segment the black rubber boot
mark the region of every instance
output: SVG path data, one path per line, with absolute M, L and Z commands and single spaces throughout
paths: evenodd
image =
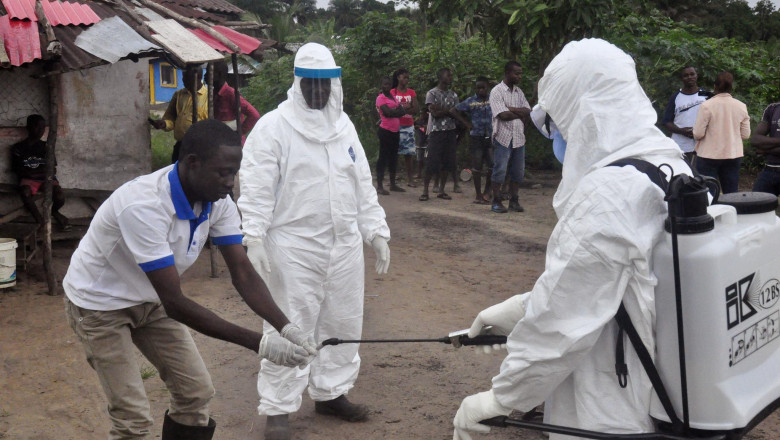
M 180 424 L 176 422 L 168 416 L 168 411 L 166 411 L 162 431 L 162 440 L 211 440 L 214 434 L 216 427 L 216 422 L 210 418 L 207 426 L 192 426 Z
M 264 433 L 264 440 L 290 440 L 290 435 L 288 415 L 284 413 L 283 415 L 267 416 L 266 421 L 266 425 Z
M 358 404 L 354 404 L 348 401 L 344 395 L 342 395 L 335 399 L 327 401 L 319 401 L 315 402 L 315 412 L 324 415 L 332 415 L 349 422 L 357 422 L 366 420 L 369 412 L 367 405 Z

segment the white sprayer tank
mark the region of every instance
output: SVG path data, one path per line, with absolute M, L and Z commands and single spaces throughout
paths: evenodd
M 684 328 L 686 370 L 690 426 L 697 429 L 710 430 L 730 430 L 744 427 L 762 410 L 780 397 L 780 219 L 774 214 L 778 198 L 762 193 L 736 193 L 723 196 L 717 205 L 710 206 L 707 211 L 715 220 L 715 228 L 707 232 L 678 235 L 679 260 Z M 653 266 L 658 282 L 655 292 L 656 310 L 656 364 L 679 418 L 683 419 L 671 234 L 667 233 L 664 240 L 655 248 Z M 650 413 L 656 420 L 670 421 L 655 394 Z

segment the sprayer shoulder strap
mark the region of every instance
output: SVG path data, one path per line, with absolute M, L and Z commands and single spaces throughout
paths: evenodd
M 623 352 L 623 340 L 622 336 L 623 332 L 627 335 L 649 378 L 672 424 L 676 426 L 682 426 L 682 422 L 676 414 L 670 398 L 651 356 L 633 324 L 622 302 L 615 317 L 620 329 L 618 336 L 618 347 L 615 352 Z M 626 372 L 628 372 L 623 359 L 616 359 L 616 364 L 622 365 Z M 625 387 L 623 378 L 621 381 L 621 386 Z M 620 377 L 620 370 L 618 374 Z
M 615 317 L 620 329 L 618 333 L 616 349 L 616 370 L 620 386 L 624 388 L 627 386 L 627 366 L 625 362 L 625 352 L 623 344 L 623 333 L 627 335 L 639 358 L 672 424 L 676 429 L 684 425 L 676 414 L 670 398 L 652 358 L 632 322 L 622 302 Z M 665 173 L 652 163 L 640 159 L 628 158 L 616 161 L 608 165 L 622 167 L 628 165 L 632 166 L 645 175 L 666 194 L 668 186 Z

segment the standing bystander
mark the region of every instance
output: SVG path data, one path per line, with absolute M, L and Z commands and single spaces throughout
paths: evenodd
M 492 89 L 489 100 L 492 113 L 493 129 L 493 170 L 491 180 L 493 198 L 491 210 L 497 213 L 506 213 L 508 209 L 503 206 L 500 194 L 502 184 L 508 174 L 510 181 L 510 195 L 509 210 L 517 212 L 523 212 L 523 207 L 519 204 L 518 193 L 520 184 L 524 178 L 525 155 L 525 121 L 529 120 L 531 108 L 522 90 L 517 86 L 522 76 L 522 67 L 517 61 L 510 61 L 505 64 L 503 81 Z
M 388 191 L 384 189 L 383 182 L 385 170 L 389 170 L 390 182 L 390 191 L 405 192 L 405 190 L 397 185 L 396 180 L 397 161 L 400 141 L 399 140 L 400 118 L 407 113 L 405 105 L 396 101 L 391 93 L 392 81 L 389 77 L 383 77 L 380 84 L 381 90 L 376 99 L 376 108 L 380 116 L 381 121 L 377 132 L 379 140 L 379 155 L 376 166 L 377 177 L 377 194 L 388 195 Z
M 682 69 L 681 76 L 683 87 L 672 95 L 665 110 L 662 121 L 664 127 L 672 133 L 671 137 L 680 147 L 684 154 L 685 159 L 690 165 L 695 155 L 694 148 L 695 144 L 692 131 L 699 110 L 699 106 L 708 99 L 713 96 L 712 92 L 699 88 L 697 81 L 698 77 L 695 67 L 689 66 Z
M 178 159 L 182 140 L 186 132 L 193 124 L 192 111 L 193 101 L 192 96 L 197 94 L 197 120 L 204 120 L 208 118 L 208 91 L 201 81 L 201 69 L 199 65 L 188 65 L 184 71 L 183 78 L 185 87 L 175 92 L 161 120 L 149 120 L 153 128 L 169 131 L 173 130 L 175 142 L 172 153 L 171 162 L 175 163 Z
M 732 97 L 730 93 L 733 88 L 733 75 L 728 72 L 722 72 L 716 77 L 715 88 L 716 95 L 702 104 L 695 122 L 692 133 L 697 142 L 695 149 L 697 154 L 695 167 L 699 174 L 712 177 L 719 180 L 723 193 L 729 193 L 738 191 L 739 173 L 743 151 L 742 140 L 750 138 L 750 118 L 745 104 Z
M 412 187 L 417 187 L 413 180 L 414 160 L 415 156 L 414 117 L 419 110 L 419 105 L 417 100 L 416 93 L 413 89 L 408 88 L 408 84 L 410 79 L 409 70 L 402 68 L 393 73 L 391 95 L 402 105 L 406 108 L 407 113 L 400 118 L 399 139 L 399 146 L 398 155 L 403 156 L 407 177 L 407 186 Z
M 429 199 L 429 187 L 432 177 L 435 185 L 437 176 L 440 180 L 440 192 L 436 197 L 450 201 L 451 197 L 443 190 L 448 174 L 454 174 L 456 167 L 457 130 L 455 119 L 449 111 L 459 103 L 456 93 L 450 89 L 453 79 L 451 70 L 447 68 L 440 68 L 437 74 L 438 83 L 436 87 L 427 92 L 425 102 L 429 112 L 428 153 L 423 193 L 419 198 L 421 202 Z
M 460 112 L 467 113 L 472 121 L 466 123 L 470 133 L 471 170 L 474 182 L 475 192 L 475 198 L 474 203 L 483 204 L 490 204 L 489 193 L 490 189 L 493 163 L 492 130 L 492 114 L 489 100 L 488 79 L 483 76 L 476 78 L 475 89 L 475 95 L 468 98 L 456 106 L 452 113 Z M 484 191 L 481 187 L 481 177 L 484 168 L 486 175 Z
M 228 65 L 223 61 L 214 63 L 213 71 L 214 105 L 214 118 L 223 122 L 236 120 L 236 108 L 235 89 L 227 83 L 228 75 Z M 242 96 L 240 96 L 240 101 L 242 144 L 243 145 L 248 134 L 260 118 L 259 112 Z
M 751 138 L 751 143 L 760 155 L 764 156 L 766 161 L 766 165 L 759 175 L 753 187 L 753 192 L 766 192 L 771 193 L 777 196 L 780 195 L 780 101 L 767 106 L 762 118 Z

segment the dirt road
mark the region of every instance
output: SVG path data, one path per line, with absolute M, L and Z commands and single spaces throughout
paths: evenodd
M 454 195 L 453 200 L 417 201 L 419 190 L 381 197 L 392 233 L 390 274 L 380 277 L 373 273 L 374 253 L 366 247 L 366 289 L 364 338 L 424 338 L 445 336 L 450 331 L 468 327 L 478 311 L 513 294 L 529 290 L 543 269 L 546 243 L 556 218 L 550 206 L 557 175 L 537 172 L 531 178 L 545 186 L 520 190 L 526 213 L 492 214 L 487 206 L 472 204 L 473 190 Z M 0 292 L 0 439 L 105 439 L 109 423 L 99 382 L 87 363 L 80 345 L 65 321 L 61 297 L 46 297 L 44 276 L 24 275 L 16 292 Z M 451 421 L 463 397 L 490 388 L 490 380 L 498 370 L 502 355 L 483 356 L 468 348 L 457 349 L 441 344 L 363 344 L 361 374 L 349 398 L 370 405 L 373 411 L 368 422 L 353 425 L 314 414 L 312 401 L 306 396 L 301 410 L 290 418 L 295 439 L 451 439 Z M 263 419 L 255 415 L 258 358 L 247 350 L 194 333 L 196 341 L 212 375 L 217 392 L 211 407 L 218 426 L 216 440 L 262 439 Z M 219 260 L 220 278 L 209 278 L 209 258 L 206 252 L 184 277 L 184 293 L 228 319 L 259 330 L 262 322 L 245 306 L 231 285 L 224 263 Z M 139 354 L 146 375 L 150 376 L 145 382 L 155 421 L 153 438 L 159 438 L 167 397 L 164 384 Z M 776 413 L 750 435 L 753 440 L 767 440 L 780 438 L 780 419 Z M 494 428 L 492 434 L 475 438 L 508 439 L 545 439 L 541 433 Z M 75 243 L 55 249 L 59 274 L 63 275 Z M 43 273 L 39 265 L 30 272 Z

